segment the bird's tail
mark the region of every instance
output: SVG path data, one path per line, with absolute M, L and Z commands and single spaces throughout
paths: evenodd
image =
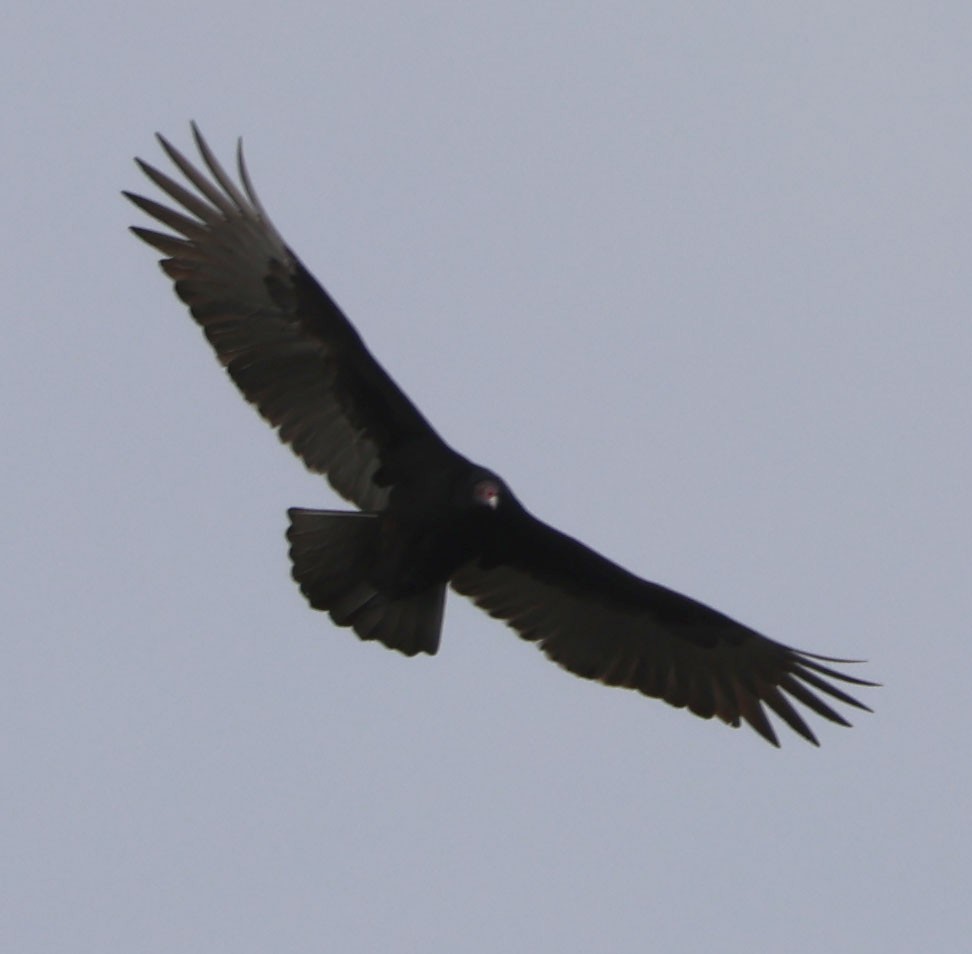
M 444 607 L 445 585 L 439 584 L 418 593 L 399 598 L 385 597 L 368 579 L 376 561 L 380 518 L 374 513 L 314 510 L 292 508 L 287 511 L 290 521 L 288 532 L 293 577 L 312 607 L 328 612 L 335 623 L 341 626 L 351 626 L 362 639 L 378 641 L 409 656 L 422 652 L 433 654 L 437 651 Z

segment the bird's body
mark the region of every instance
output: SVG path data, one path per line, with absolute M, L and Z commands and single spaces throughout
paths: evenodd
M 239 185 L 230 179 L 193 126 L 210 179 L 160 137 L 163 147 L 196 193 L 140 161 L 141 168 L 181 209 L 177 210 L 126 192 L 126 196 L 176 234 L 134 228 L 135 234 L 165 254 L 162 265 L 237 386 L 311 470 L 325 474 L 334 488 L 361 509 L 352 512 L 291 509 L 288 534 L 294 577 L 313 608 L 327 611 L 336 623 L 409 655 L 437 652 L 448 584 L 540 646 L 549 657 L 578 675 L 637 690 L 737 726 L 743 719 L 775 745 L 777 738 L 762 706 L 767 705 L 801 736 L 817 741 L 787 695 L 834 723 L 847 724 L 813 689 L 857 708 L 867 708 L 830 681 L 871 685 L 823 664 L 836 661 L 790 649 L 696 601 L 638 577 L 532 516 L 496 474 L 467 460 L 445 442 L 368 351 L 354 327 L 282 239 L 257 199 L 239 152 Z

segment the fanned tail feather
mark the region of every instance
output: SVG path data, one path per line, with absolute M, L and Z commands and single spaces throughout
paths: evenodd
M 338 626 L 351 626 L 361 639 L 379 641 L 390 648 L 411 656 L 421 652 L 434 654 L 438 649 L 445 597 L 445 584 L 437 585 L 413 594 L 395 598 L 384 595 L 368 577 L 376 561 L 379 531 L 379 515 L 372 513 L 310 510 L 292 507 L 288 512 L 291 522 L 287 533 L 293 567 L 292 575 L 312 607 L 327 612 Z

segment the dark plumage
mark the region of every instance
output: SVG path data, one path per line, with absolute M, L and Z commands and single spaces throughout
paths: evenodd
M 126 197 L 169 229 L 166 234 L 136 226 L 133 233 L 165 254 L 161 264 L 238 388 L 312 471 L 325 474 L 335 490 L 361 510 L 344 512 L 291 509 L 288 534 L 294 577 L 312 607 L 329 612 L 333 622 L 409 655 L 437 652 L 447 584 L 530 640 L 561 666 L 583 677 L 633 689 L 737 727 L 743 719 L 775 746 L 778 742 L 764 705 L 809 742 L 817 741 L 791 699 L 838 725 L 849 724 L 824 698 L 867 709 L 834 683 L 874 685 L 831 668 L 842 661 L 798 651 L 773 641 L 694 600 L 637 577 L 529 514 L 499 477 L 450 449 L 371 355 L 346 317 L 284 242 L 260 204 L 238 149 L 239 185 L 230 179 L 193 125 L 194 139 L 210 175 L 203 174 L 160 136 L 163 148 L 195 193 L 139 159 L 139 167 L 174 202 L 175 208 L 126 192 Z

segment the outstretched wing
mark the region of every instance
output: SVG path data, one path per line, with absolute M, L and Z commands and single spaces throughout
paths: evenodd
M 801 736 L 818 745 L 816 738 L 790 700 L 795 700 L 831 722 L 849 725 L 818 693 L 859 709 L 868 709 L 832 682 L 872 685 L 823 664 L 847 662 L 798 651 L 773 641 L 694 600 L 637 577 L 574 540 L 520 510 L 504 528 L 495 553 L 466 565 L 451 579 L 452 586 L 491 615 L 505 621 L 525 639 L 536 642 L 548 657 L 579 676 L 637 690 L 708 719 L 715 716 L 736 727 L 742 719 L 775 746 L 779 741 L 764 709 L 765 705 Z
M 161 136 L 158 141 L 195 193 L 143 161 L 135 160 L 146 175 L 174 202 L 174 208 L 126 191 L 129 200 L 170 229 L 167 234 L 136 226 L 131 231 L 167 256 L 160 263 L 242 393 L 313 471 L 326 474 L 335 490 L 364 510 L 382 510 L 395 477 L 395 462 L 404 448 L 439 439 L 428 423 L 372 356 L 336 304 L 285 244 L 260 204 L 246 170 L 240 144 L 237 155 L 239 185 L 227 175 L 193 123 L 194 139 L 210 176 L 204 174 Z

